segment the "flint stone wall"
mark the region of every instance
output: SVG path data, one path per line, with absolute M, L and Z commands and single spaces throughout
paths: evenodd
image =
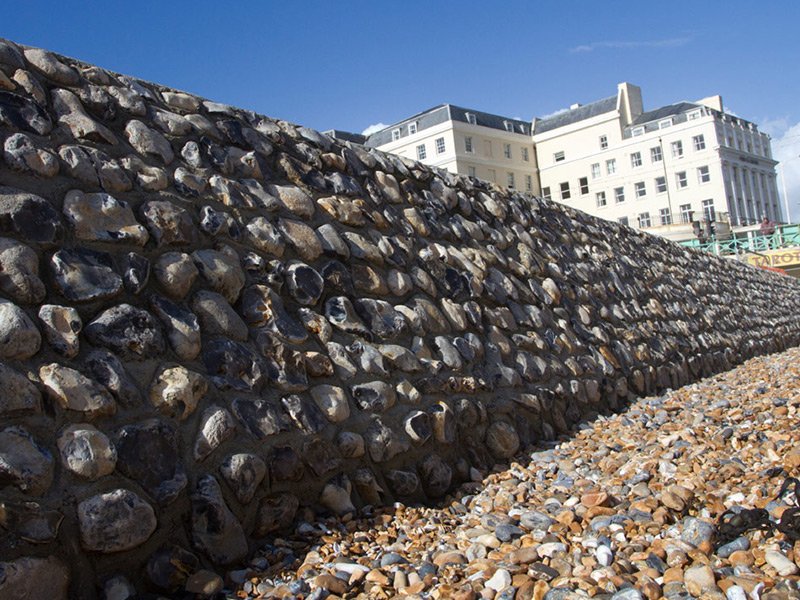
M 752 356 L 796 345 L 800 331 L 797 281 L 690 250 L 565 207 L 332 139 L 313 131 L 86 65 L 43 51 L 0 41 L 0 389 L 0 597 L 18 597 L 33 581 L 52 595 L 94 596 L 109 577 L 124 573 L 143 591 L 175 592 L 193 570 L 238 564 L 264 539 L 317 512 L 344 512 L 369 504 L 434 500 L 458 483 L 540 439 L 552 439 L 580 420 L 621 406 L 633 395 L 656 393 L 723 370 Z

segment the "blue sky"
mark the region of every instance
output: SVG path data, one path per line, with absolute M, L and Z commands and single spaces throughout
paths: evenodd
M 9 0 L 0 23 L 0 36 L 25 44 L 43 47 L 118 71 L 319 129 L 335 128 L 359 132 L 372 124 L 393 122 L 445 101 L 524 120 L 614 94 L 618 81 L 629 81 L 642 87 L 645 109 L 720 93 L 728 110 L 757 123 L 772 136 L 775 154 L 787 160 L 787 183 L 794 187 L 793 165 L 797 167 L 797 185 L 800 190 L 800 35 L 800 3 L 793 0 L 752 2 L 743 0 L 646 2 L 584 1 L 360 1 L 180 1 L 96 2 Z

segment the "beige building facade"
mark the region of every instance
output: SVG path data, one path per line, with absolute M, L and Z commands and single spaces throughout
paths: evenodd
M 678 241 L 750 230 L 764 217 L 776 222 L 783 222 L 770 139 L 753 123 L 724 112 L 721 96 L 713 96 L 694 102 L 680 102 L 645 112 L 640 87 L 620 82 L 615 95 L 584 105 L 579 105 L 532 123 L 447 104 L 439 105 L 366 136 L 333 131 L 329 134 L 443 169 L 545 197 L 608 220 L 612 220 Z
M 532 135 L 536 151 L 542 195 L 592 214 L 677 240 L 688 239 L 714 231 L 719 234 L 757 223 L 764 215 L 775 222 L 782 219 L 769 137 L 757 130 L 757 125 L 724 112 L 721 97 L 715 96 L 695 102 L 682 102 L 644 112 L 640 88 L 623 82 L 615 95 L 584 106 L 574 105 L 568 110 L 546 119 L 534 119 Z
M 366 145 L 455 173 L 474 177 L 530 193 L 540 194 L 530 123 L 449 104 L 444 104 L 410 117 L 372 134 L 365 139 Z

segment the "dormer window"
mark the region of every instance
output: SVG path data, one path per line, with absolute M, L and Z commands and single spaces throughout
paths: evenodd
M 473 113 L 466 112 L 466 116 L 467 122 L 470 124 L 475 125 L 477 124 L 476 115 Z
M 667 119 L 665 119 L 658 122 L 658 128 L 660 129 L 664 129 L 672 126 L 673 123 L 671 118 Z
M 701 111 L 702 110 L 698 109 L 692 111 L 687 114 L 687 120 L 695 120 L 700 118 L 701 116 Z
M 415 120 L 415 122 L 409 123 L 408 126 L 409 135 L 412 135 L 417 133 L 418 129 L 418 124 Z
M 504 121 L 504 126 L 506 130 L 506 131 L 513 132 L 514 130 L 514 126 L 513 122 L 509 121 Z
M 392 141 L 396 141 L 400 139 L 401 135 L 401 132 L 399 128 L 392 130 Z
M 634 137 L 640 136 L 644 134 L 646 132 L 645 131 L 644 127 L 640 126 L 638 127 L 634 127 L 631 131 L 631 136 Z

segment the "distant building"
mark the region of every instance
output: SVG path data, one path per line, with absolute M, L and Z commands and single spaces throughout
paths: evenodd
M 583 106 L 574 105 L 568 110 L 545 119 L 534 119 L 532 135 L 537 155 L 538 172 L 542 195 L 592 214 L 678 240 L 695 237 L 697 232 L 724 234 L 730 229 L 754 224 L 764 216 L 775 221 L 782 221 L 776 182 L 776 173 L 768 136 L 760 132 L 755 124 L 723 112 L 722 97 L 714 96 L 695 102 L 682 102 L 644 112 L 640 87 L 621 82 L 616 95 Z
M 584 105 L 576 105 L 547 118 L 526 122 L 444 103 L 366 136 L 332 130 L 332 136 L 389 152 L 455 173 L 472 176 L 504 186 L 538 194 L 608 220 L 613 220 L 678 241 L 752 230 L 763 217 L 778 222 L 783 221 L 769 136 L 758 131 L 757 125 L 724 112 L 721 96 L 713 96 L 694 102 L 681 102 L 644 112 L 640 87 L 620 82 L 615 95 Z
M 539 193 L 533 144 L 531 138 L 531 126 L 529 122 L 447 104 L 443 104 L 403 120 L 368 136 L 365 145 L 412 159 L 456 173 L 474 177 L 535 194 Z

